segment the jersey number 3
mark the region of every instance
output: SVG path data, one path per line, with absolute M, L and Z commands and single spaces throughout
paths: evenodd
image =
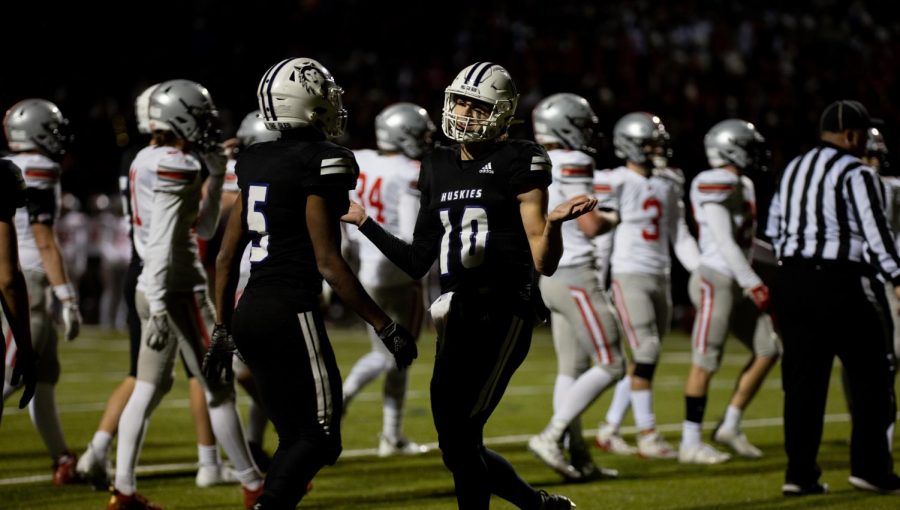
M 269 236 L 267 230 L 267 223 L 266 218 L 263 212 L 257 210 L 258 204 L 265 205 L 267 199 L 268 185 L 250 185 L 247 197 L 248 202 L 247 207 L 247 223 L 249 231 L 259 235 L 259 240 L 251 240 L 250 255 L 250 263 L 260 262 L 267 257 L 268 253 Z
M 441 240 L 439 263 L 441 274 L 446 276 L 450 271 L 450 252 L 451 236 L 459 236 L 460 246 L 460 262 L 464 268 L 473 268 L 483 264 L 485 249 L 488 240 L 489 230 L 486 210 L 480 207 L 466 207 L 463 212 L 460 225 L 455 225 L 451 223 L 450 215 L 448 210 L 441 210 L 439 214 L 444 228 L 444 233 Z

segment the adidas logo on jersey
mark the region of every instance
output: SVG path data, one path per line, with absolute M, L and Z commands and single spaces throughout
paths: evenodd
M 493 174 L 494 172 L 492 169 L 491 162 L 488 162 L 487 164 L 482 167 L 479 171 L 480 174 Z

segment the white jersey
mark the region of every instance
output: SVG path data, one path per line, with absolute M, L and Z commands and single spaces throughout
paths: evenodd
M 360 170 L 356 189 L 350 192 L 350 198 L 364 206 L 370 219 L 374 220 L 386 230 L 406 241 L 411 241 L 419 208 L 419 193 L 417 187 L 420 163 L 401 154 L 383 155 L 376 151 L 366 150 L 353 151 Z M 359 268 L 358 277 L 361 283 L 367 287 L 392 286 L 410 282 L 411 278 L 391 262 L 364 236 L 359 234 L 355 227 L 350 227 L 348 231 L 352 240 L 358 243 Z
M 701 257 L 701 264 L 727 276 L 734 278 L 745 289 L 759 284 L 759 279 L 750 268 L 749 263 L 752 258 L 756 224 L 756 210 L 754 185 L 747 176 L 741 176 L 724 169 L 711 169 L 699 173 L 694 179 L 691 185 L 690 195 L 691 205 L 698 228 Z M 710 230 L 710 221 L 704 208 L 705 204 L 721 204 L 730 216 L 730 236 L 740 250 L 743 260 L 729 260 L 728 253 L 716 241 Z
M 240 191 L 236 174 L 236 159 L 229 159 L 226 164 L 226 172 L 224 177 L 224 181 L 222 189 L 223 192 L 239 193 Z
M 594 161 L 592 157 L 580 151 L 561 149 L 548 150 L 552 165 L 552 182 L 548 188 L 548 210 L 552 210 L 559 205 L 575 196 L 582 195 L 590 195 L 593 183 Z M 566 267 L 577 266 L 592 263 L 594 249 L 591 239 L 586 236 L 579 227 L 577 221 L 569 221 L 563 223 L 561 230 L 564 249 L 563 254 L 559 262 L 559 267 Z
M 675 245 L 677 240 L 681 243 L 693 244 L 692 255 L 684 256 L 679 246 L 678 255 L 689 271 L 697 265 L 697 252 L 696 243 L 687 231 L 682 200 L 684 180 L 680 170 L 670 169 L 654 170 L 648 178 L 625 167 L 619 167 L 613 170 L 597 172 L 594 189 L 598 200 L 598 208 L 617 211 L 620 222 L 615 228 L 611 261 L 614 273 L 636 273 L 656 275 L 668 275 L 671 269 L 670 244 Z
M 133 239 L 136 251 L 145 264 L 138 280 L 137 288 L 145 294 L 150 304 L 151 313 L 161 312 L 165 307 L 163 300 L 167 292 L 189 292 L 206 286 L 205 272 L 200 260 L 196 233 L 193 228 L 198 219 L 200 205 L 202 182 L 200 175 L 201 165 L 197 158 L 171 146 L 151 146 L 143 149 L 136 156 L 130 170 Z
M 61 172 L 60 166 L 49 158 L 41 154 L 31 153 L 20 153 L 9 155 L 4 158 L 18 166 L 21 171 L 27 188 L 30 192 L 37 191 L 41 192 L 43 198 L 37 203 L 33 202 L 16 210 L 15 225 L 17 236 L 20 264 L 23 270 L 43 273 L 44 269 L 31 227 L 32 223 L 40 223 L 52 226 L 59 218 L 59 209 L 61 198 L 60 176 Z M 29 193 L 29 200 L 33 200 L 33 195 Z

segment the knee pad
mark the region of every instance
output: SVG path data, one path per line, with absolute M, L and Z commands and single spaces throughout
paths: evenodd
M 652 381 L 654 376 L 655 371 L 657 366 L 656 364 L 636 363 L 633 374 L 634 376 L 642 378 L 648 381 Z

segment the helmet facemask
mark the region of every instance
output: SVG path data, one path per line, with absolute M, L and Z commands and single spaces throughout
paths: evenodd
M 463 69 L 445 90 L 445 99 L 442 114 L 442 126 L 444 134 L 449 138 L 460 143 L 480 142 L 496 139 L 506 134 L 515 114 L 519 97 L 512 79 L 503 67 L 487 62 L 478 62 Z M 458 100 L 467 100 L 472 103 L 470 108 L 484 104 L 488 114 L 483 118 L 460 115 L 454 112 Z

